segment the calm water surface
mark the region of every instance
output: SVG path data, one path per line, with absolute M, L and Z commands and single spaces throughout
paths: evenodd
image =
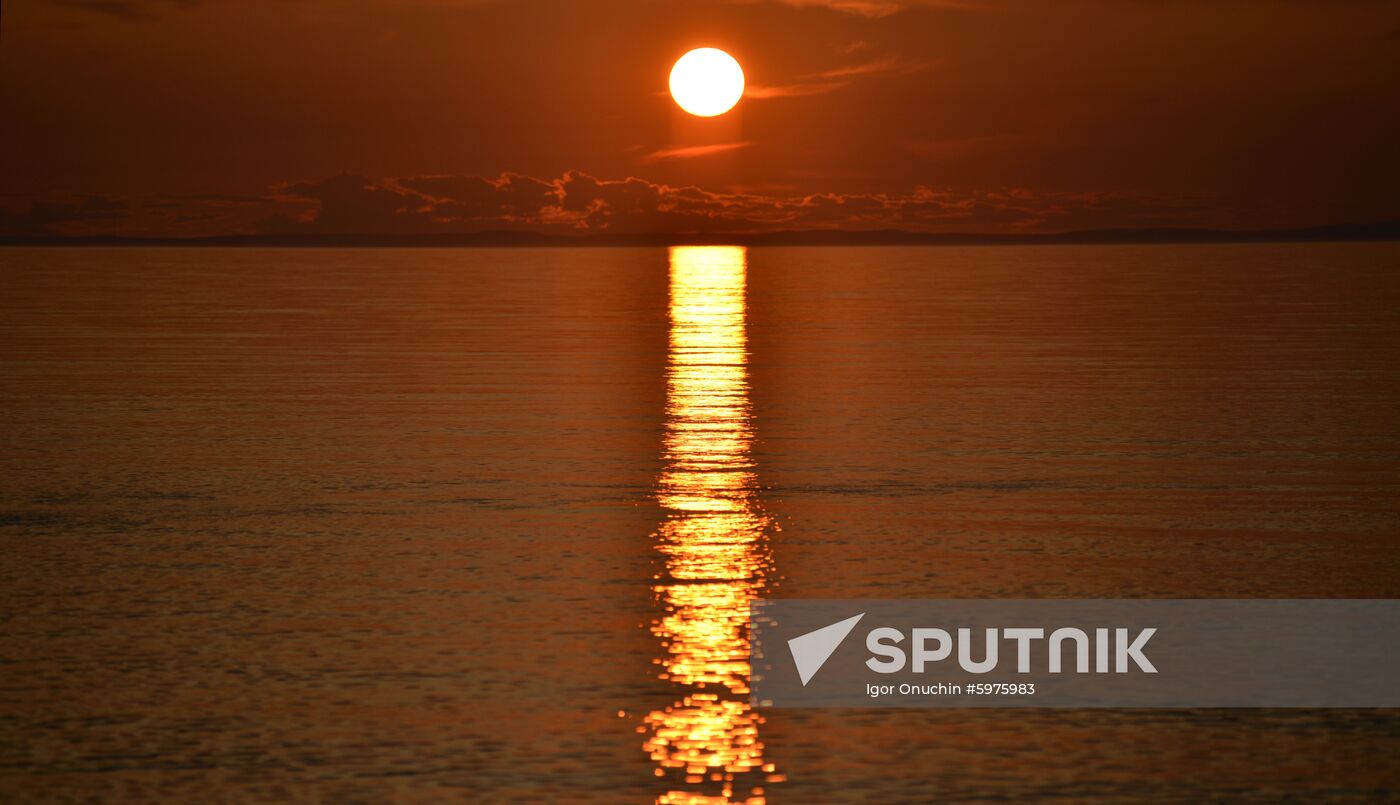
M 702 803 L 1300 800 L 1368 801 L 1400 796 L 1400 716 L 1391 711 L 760 711 L 748 707 L 745 617 L 753 597 L 1395 597 L 1400 582 L 1400 244 L 1137 247 L 477 250 L 0 250 L 0 550 L 0 796 L 7 800 L 247 800 Z

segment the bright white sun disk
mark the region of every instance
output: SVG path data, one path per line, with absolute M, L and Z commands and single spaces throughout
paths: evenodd
M 672 96 L 680 107 L 690 114 L 703 117 L 712 117 L 729 111 L 742 97 L 744 89 L 744 74 L 738 62 L 726 52 L 713 48 L 699 48 L 688 52 L 677 61 L 670 74 L 669 85 Z

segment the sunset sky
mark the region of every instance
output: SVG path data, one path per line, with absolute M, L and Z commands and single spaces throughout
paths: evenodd
M 345 0 L 5 0 L 0 21 L 0 232 L 11 234 L 407 233 L 523 229 L 545 232 L 739 232 L 817 228 L 982 232 L 1040 232 L 1109 227 L 1287 227 L 1400 219 L 1400 3 L 1377 0 L 946 0 L 632 1 Z M 679 55 L 702 45 L 723 48 L 742 63 L 749 89 L 734 111 L 707 120 L 682 113 L 666 92 L 667 73 Z

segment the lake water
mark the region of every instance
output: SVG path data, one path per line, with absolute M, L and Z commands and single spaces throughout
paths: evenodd
M 745 614 L 753 597 L 1395 597 L 1400 583 L 1400 243 L 1109 247 L 429 250 L 0 249 L 0 550 L 0 792 L 5 799 L 877 803 L 1037 800 L 1370 800 L 1400 793 L 1400 716 L 1393 711 L 757 710 L 748 707 Z

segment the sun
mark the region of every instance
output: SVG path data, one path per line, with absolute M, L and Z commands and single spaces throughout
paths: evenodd
M 687 52 L 675 64 L 670 73 L 669 84 L 671 93 L 677 104 L 688 113 L 702 117 L 712 117 L 725 113 L 734 107 L 743 95 L 745 79 L 739 63 L 726 52 L 713 48 L 699 48 Z

